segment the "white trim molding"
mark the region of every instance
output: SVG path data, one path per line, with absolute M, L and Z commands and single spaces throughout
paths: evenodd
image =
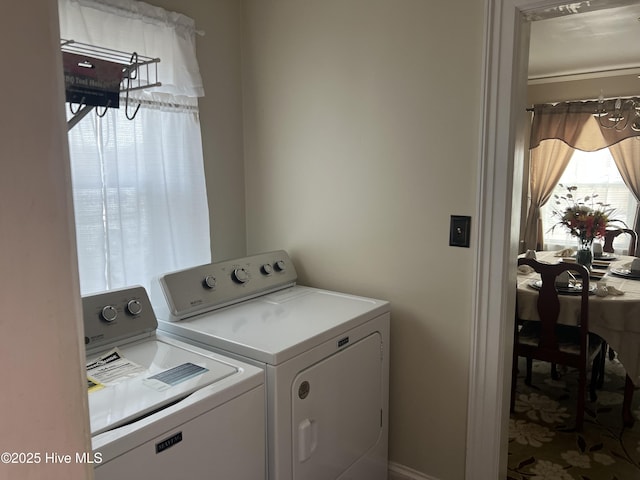
M 539 12 L 545 12 L 566 5 L 566 1 L 552 0 L 486 0 L 481 132 L 479 188 L 476 230 L 477 238 L 474 313 L 471 340 L 469 392 L 467 430 L 466 480 L 507 478 L 509 402 L 511 373 L 514 312 L 515 308 L 516 262 L 520 211 L 520 189 L 524 151 L 524 135 L 528 55 L 529 23 L 524 20 Z M 593 0 L 599 4 L 611 3 L 611 0 Z
M 521 176 L 524 153 L 524 137 L 528 50 L 528 24 L 523 22 L 521 5 L 528 0 L 487 0 L 485 15 L 485 32 L 483 86 L 483 115 L 481 125 L 480 169 L 477 205 L 477 232 L 476 270 L 471 343 L 467 435 L 466 480 L 507 478 L 509 401 L 511 372 L 511 357 L 515 303 L 515 261 L 518 249 L 520 202 L 519 182 L 513 179 Z
M 431 477 L 424 474 L 401 464 L 393 462 L 389 462 L 388 473 L 388 480 L 440 480 L 435 477 Z
M 538 85 L 550 83 L 597 79 L 605 77 L 612 77 L 635 76 L 640 75 L 640 67 L 604 70 L 600 71 L 588 72 L 568 73 L 560 75 L 555 75 L 542 77 L 530 77 L 528 81 L 528 85 Z

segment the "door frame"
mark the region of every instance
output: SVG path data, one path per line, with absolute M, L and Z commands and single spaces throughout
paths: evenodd
M 483 64 L 480 146 L 480 167 L 475 228 L 477 239 L 470 355 L 470 370 L 467 417 L 466 479 L 507 479 L 508 429 L 516 281 L 516 259 L 518 251 L 522 175 L 525 150 L 526 94 L 528 59 L 529 23 L 524 20 L 525 14 L 567 5 L 567 1 L 549 0 L 486 0 Z

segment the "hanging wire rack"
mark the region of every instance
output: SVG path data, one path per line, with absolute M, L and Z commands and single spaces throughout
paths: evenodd
M 116 64 L 121 71 L 121 80 L 119 90 L 119 95 L 124 98 L 126 116 L 130 121 L 134 118 L 140 106 L 139 103 L 130 114 L 129 109 L 131 103 L 130 92 L 162 85 L 158 80 L 158 64 L 161 59 L 141 55 L 136 52 L 130 53 L 69 40 L 61 39 L 61 52 L 75 55 L 82 58 L 86 66 L 91 66 L 92 61 L 96 60 L 112 64 Z M 110 105 L 101 105 L 105 110 L 97 111 L 98 105 L 91 105 L 82 98 L 75 108 L 71 102 L 70 107 L 73 117 L 68 120 L 68 130 L 72 129 L 79 121 L 95 108 L 98 115 L 103 116 Z

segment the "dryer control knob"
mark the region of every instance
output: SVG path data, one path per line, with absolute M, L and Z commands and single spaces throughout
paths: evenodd
M 277 260 L 274 265 L 274 269 L 278 272 L 283 272 L 286 268 L 285 262 L 282 260 Z
M 273 267 L 269 264 L 266 264 L 262 265 L 260 270 L 263 275 L 271 275 L 273 272 Z
M 118 314 L 116 308 L 110 305 L 108 305 L 102 308 L 101 315 L 102 319 L 106 321 L 107 322 L 112 322 L 116 319 Z
M 249 278 L 247 271 L 243 268 L 236 268 L 231 275 L 234 282 L 242 284 L 248 282 Z
M 204 279 L 203 282 L 203 286 L 208 289 L 214 289 L 216 286 L 216 278 L 211 275 L 207 275 Z
M 127 304 L 127 311 L 132 315 L 139 315 L 142 311 L 142 307 L 141 302 L 135 299 L 131 299 Z

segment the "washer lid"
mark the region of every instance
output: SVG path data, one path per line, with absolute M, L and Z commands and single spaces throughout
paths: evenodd
M 176 402 L 197 390 L 231 376 L 240 371 L 237 367 L 191 351 L 188 346 L 180 347 L 180 342 L 167 342 L 154 338 L 118 347 L 117 352 L 126 363 L 118 368 L 115 364 L 110 372 L 102 372 L 115 378 L 94 390 L 90 390 L 88 395 L 92 436 L 133 421 Z M 101 354 L 93 355 L 87 358 L 88 365 L 111 351 L 107 350 Z M 109 370 L 109 363 L 105 363 L 105 369 Z
M 333 292 L 309 287 L 295 286 L 283 290 L 208 313 L 176 322 L 168 322 L 159 317 L 159 328 L 191 340 L 273 365 L 279 364 L 323 342 L 389 311 L 389 302 Z

